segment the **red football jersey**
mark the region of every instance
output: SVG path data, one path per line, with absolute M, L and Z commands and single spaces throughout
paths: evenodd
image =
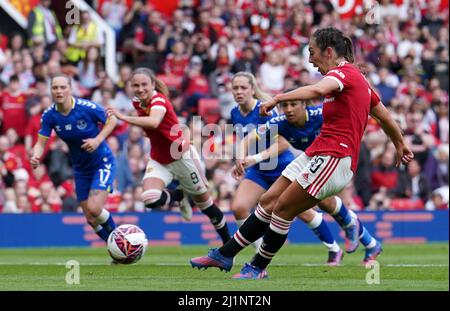
M 355 174 L 357 166 L 361 141 L 367 122 L 370 109 L 380 102 L 378 95 L 372 90 L 369 84 L 358 68 L 347 62 L 342 63 L 328 71 L 324 78 L 335 79 L 340 86 L 340 90 L 327 95 L 324 100 L 323 111 L 323 124 L 319 135 L 305 152 L 308 156 L 321 155 L 329 155 L 341 158 L 348 156 L 352 156 L 352 162 L 351 169 Z
M 25 130 L 27 123 L 28 118 L 26 114 L 26 110 L 25 106 L 26 96 L 21 93 L 17 95 L 13 95 L 6 91 L 5 91 L 2 96 L 0 100 L 0 108 L 3 112 L 3 132 L 5 133 L 8 128 L 14 128 L 20 137 L 25 137 Z
M 151 150 L 150 155 L 152 159 L 162 164 L 168 164 L 178 160 L 177 156 L 179 156 L 186 151 L 189 144 L 184 138 L 176 115 L 172 105 L 168 99 L 161 93 L 154 91 L 153 96 L 144 105 L 137 97 L 133 98 L 132 103 L 139 116 L 149 116 L 152 109 L 161 109 L 165 111 L 165 115 L 157 129 L 144 129 L 151 142 Z M 171 149 L 176 151 L 171 154 Z M 173 128 L 174 132 L 170 133 Z

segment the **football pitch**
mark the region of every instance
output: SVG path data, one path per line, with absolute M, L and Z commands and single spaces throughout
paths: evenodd
M 0 290 L 32 290 L 101 291 L 105 290 L 162 291 L 283 291 L 378 290 L 449 291 L 449 250 L 448 243 L 433 243 L 429 244 L 384 245 L 384 251 L 378 259 L 379 266 L 371 269 L 360 264 L 363 254 L 362 246 L 353 254 L 345 254 L 342 266 L 330 267 L 324 265 L 327 255 L 326 249 L 320 245 L 287 245 L 282 248 L 269 267 L 269 280 L 234 280 L 230 277 L 239 271 L 244 262 L 249 260 L 253 253 L 253 248 L 244 250 L 236 259 L 236 263 L 231 273 L 222 272 L 215 268 L 204 270 L 192 269 L 189 263 L 189 258 L 207 254 L 208 246 L 158 247 L 149 247 L 143 259 L 135 265 L 110 265 L 110 259 L 105 248 L 53 248 L 31 249 L 0 249 Z M 71 259 L 79 263 L 79 284 L 67 284 L 66 278 L 72 283 L 76 267 L 65 264 Z

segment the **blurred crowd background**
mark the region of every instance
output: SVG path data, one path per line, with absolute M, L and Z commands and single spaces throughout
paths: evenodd
M 395 167 L 395 150 L 375 121 L 370 119 L 362 144 L 358 172 L 353 181 L 341 194 L 345 204 L 355 210 L 399 210 L 448 208 L 449 186 L 449 122 L 448 117 L 449 93 L 449 24 L 448 1 L 422 0 L 379 1 L 374 15 L 368 10 L 363 15 L 345 16 L 339 14 L 331 1 L 297 0 L 256 1 L 244 0 L 177 1 L 177 6 L 169 11 L 160 10 L 150 1 L 133 1 L 117 0 L 87 1 L 116 32 L 118 75 L 110 78 L 105 70 L 105 38 L 88 11 L 81 11 L 80 25 L 64 25 L 54 11 L 51 0 L 36 0 L 36 6 L 27 12 L 28 27 L 26 32 L 0 34 L 0 213 L 51 213 L 80 211 L 75 197 L 71 165 L 65 144 L 55 136 L 48 142 L 43 165 L 34 171 L 30 169 L 29 157 L 37 136 L 42 112 L 53 103 L 49 93 L 49 79 L 58 72 L 72 76 L 74 94 L 104 105 L 110 105 L 130 114 L 134 113 L 130 100 L 131 92 L 128 80 L 134 67 L 145 66 L 151 68 L 170 88 L 171 100 L 181 123 L 190 124 L 193 116 L 201 116 L 204 123 L 229 124 L 230 111 L 235 104 L 231 92 L 231 78 L 237 71 L 249 71 L 255 75 L 261 88 L 272 94 L 294 87 L 311 84 L 322 76 L 309 64 L 307 46 L 311 33 L 319 27 L 335 26 L 352 38 L 357 61 L 402 129 L 416 156 L 408 166 Z M 134 211 L 147 212 L 140 200 L 141 182 L 151 145 L 140 128 L 121 123 L 107 141 L 116 156 L 118 165 L 114 192 L 109 196 L 107 209 L 120 212 Z M 227 212 L 238 182 L 231 177 L 232 160 L 220 159 L 205 159 L 206 171 L 214 197 L 221 209 Z M 235 140 L 231 135 L 214 138 L 214 147 L 207 151 L 213 154 Z

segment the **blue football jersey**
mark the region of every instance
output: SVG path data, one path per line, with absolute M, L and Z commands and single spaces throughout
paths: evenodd
M 319 134 L 323 122 L 322 109 L 322 105 L 317 106 L 308 106 L 306 109 L 306 121 L 304 126 L 300 128 L 290 124 L 288 122 L 285 115 L 281 115 L 273 117 L 268 121 L 266 123 L 264 127 L 258 127 L 258 136 L 268 136 L 276 134 L 283 137 L 295 148 L 303 151 L 306 150 L 313 141 Z M 278 127 L 277 131 L 275 131 L 274 126 Z
M 254 108 L 245 116 L 240 112 L 239 106 L 234 107 L 231 112 L 231 120 L 236 129 L 238 135 L 245 136 L 253 130 L 257 130 L 259 126 L 264 126 L 273 116 L 264 117 L 259 115 L 259 109 L 261 102 L 257 101 Z M 277 168 L 271 171 L 263 170 L 261 168 L 261 164 L 271 160 L 266 160 L 255 166 L 258 170 L 259 168 L 263 174 L 269 176 L 279 176 L 284 168 L 288 164 L 294 159 L 293 154 L 288 150 L 278 155 L 278 163 Z M 263 149 L 268 148 L 270 144 L 270 140 L 267 140 L 265 146 L 263 146 Z M 256 153 L 256 150 L 249 150 L 249 154 Z M 276 109 L 272 110 L 273 115 L 277 115 Z M 262 150 L 258 150 L 260 153 Z
M 69 147 L 69 154 L 75 173 L 85 172 L 89 172 L 98 168 L 102 163 L 111 161 L 113 157 L 112 152 L 104 140 L 95 151 L 90 153 L 80 148 L 84 144 L 83 140 L 89 138 L 95 138 L 100 132 L 99 124 L 105 124 L 107 119 L 106 112 L 103 107 L 89 100 L 77 98 L 72 98 L 73 106 L 69 114 L 65 116 L 60 113 L 57 109 L 57 104 L 52 104 L 43 114 L 41 120 L 41 127 L 39 135 L 49 138 L 53 129 L 56 133 Z

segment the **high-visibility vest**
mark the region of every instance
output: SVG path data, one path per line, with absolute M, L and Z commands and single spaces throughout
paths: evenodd
M 77 44 L 85 42 L 91 42 L 96 40 L 97 36 L 97 25 L 91 21 L 87 27 L 86 32 L 82 26 L 76 26 L 76 42 Z M 77 48 L 72 46 L 68 46 L 66 53 L 66 57 L 69 61 L 73 62 L 77 62 L 82 59 L 86 58 L 86 50 Z
M 32 38 L 41 38 L 43 42 L 44 40 L 45 42 L 45 19 L 44 14 L 39 7 L 36 7 L 33 11 L 35 15 L 35 22 L 33 26 L 32 27 Z M 55 27 L 56 34 L 57 39 L 61 39 L 62 37 L 62 30 L 59 24 L 56 16 L 52 10 L 51 13 L 53 16 L 56 24 Z M 31 40 L 30 43 L 31 45 Z

